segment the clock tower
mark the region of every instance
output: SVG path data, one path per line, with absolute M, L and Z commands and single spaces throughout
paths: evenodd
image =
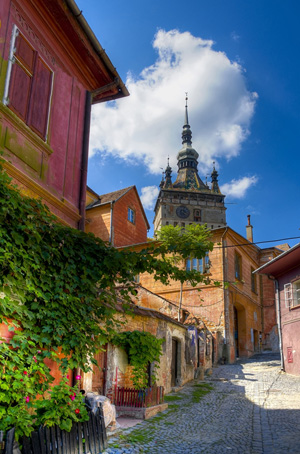
M 224 200 L 225 196 L 221 193 L 218 183 L 218 174 L 214 166 L 211 175 L 211 182 L 210 186 L 202 181 L 198 174 L 198 153 L 192 146 L 192 134 L 188 120 L 188 112 L 187 99 L 186 97 L 185 116 L 185 122 L 182 133 L 182 147 L 177 156 L 178 166 L 178 171 L 176 181 L 172 184 L 172 170 L 169 164 L 169 160 L 160 185 L 160 190 L 155 208 L 154 231 L 158 230 L 160 226 L 169 225 L 178 225 L 182 227 L 192 223 L 207 224 L 208 228 L 212 229 L 226 226 L 226 209 L 224 205 Z

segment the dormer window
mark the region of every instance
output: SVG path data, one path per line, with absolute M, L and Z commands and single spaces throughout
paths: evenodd
M 128 218 L 127 218 L 129 222 L 132 222 L 130 223 L 135 224 L 135 211 L 132 209 L 128 207 Z

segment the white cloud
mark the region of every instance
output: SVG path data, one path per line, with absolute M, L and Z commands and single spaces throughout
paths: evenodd
M 244 198 L 248 189 L 252 186 L 256 184 L 258 180 L 256 176 L 252 176 L 250 177 L 244 177 L 238 180 L 233 179 L 230 183 L 226 183 L 220 187 L 222 193 L 233 198 L 235 198 L 239 199 Z
M 185 92 L 189 92 L 189 120 L 193 134 L 193 145 L 199 154 L 199 173 L 203 175 L 211 166 L 212 160 L 223 157 L 228 159 L 238 155 L 242 144 L 249 134 L 249 126 L 254 110 L 257 94 L 247 91 L 243 68 L 236 62 L 230 61 L 225 53 L 214 50 L 212 41 L 195 37 L 188 32 L 182 33 L 176 30 L 169 31 L 159 30 L 155 36 L 153 46 L 158 54 L 156 61 L 150 66 L 144 69 L 138 77 L 128 74 L 126 84 L 131 96 L 112 103 L 103 103 L 93 107 L 90 143 L 90 156 L 97 154 L 111 154 L 131 162 L 144 162 L 150 172 L 154 174 L 160 173 L 162 167 L 166 166 L 167 156 L 170 155 L 170 163 L 175 171 L 176 165 L 176 156 L 181 147 L 181 134 L 184 117 L 184 102 Z
M 159 191 L 158 187 L 156 186 L 149 186 L 141 188 L 141 196 L 140 196 L 142 204 L 143 204 L 144 208 L 150 210 L 154 209 L 154 205 L 158 195 Z

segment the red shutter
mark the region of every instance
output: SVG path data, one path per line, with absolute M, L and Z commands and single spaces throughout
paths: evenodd
M 39 135 L 44 138 L 46 135 L 48 114 L 50 97 L 51 91 L 52 73 L 43 61 L 38 57 L 36 63 L 34 72 L 32 92 L 30 105 L 29 110 L 28 125 Z
M 33 71 L 35 56 L 35 52 L 34 50 L 21 34 L 19 34 L 16 39 L 15 44 L 15 49 L 16 49 L 14 54 L 17 58 L 25 67 L 32 75 Z
M 28 75 L 24 69 L 16 62 L 13 66 L 12 71 L 10 83 L 9 96 L 9 106 L 15 113 L 21 117 L 23 121 L 26 121 L 27 111 L 29 101 L 31 85 L 32 78 Z
M 16 49 L 15 54 L 15 63 L 13 64 L 9 92 L 9 107 L 25 121 L 27 116 L 31 87 L 32 78 L 35 55 L 35 52 L 23 37 L 22 35 L 18 35 L 15 44 Z

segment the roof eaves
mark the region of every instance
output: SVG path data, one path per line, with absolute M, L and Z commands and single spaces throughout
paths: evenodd
M 268 266 L 279 260 L 285 256 L 289 254 L 293 251 L 300 247 L 300 243 L 297 243 L 297 244 L 290 248 L 289 250 L 285 251 L 284 252 L 273 259 L 269 261 L 254 271 L 253 273 L 255 273 L 259 272 L 264 269 Z

